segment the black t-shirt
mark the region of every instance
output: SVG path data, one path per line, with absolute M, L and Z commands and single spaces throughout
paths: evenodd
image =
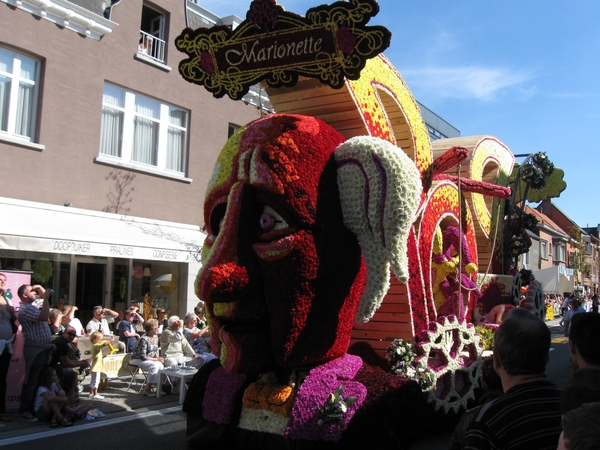
M 69 344 L 68 340 L 61 335 L 53 339 L 52 342 L 56 347 L 56 351 L 54 353 L 51 361 L 50 366 L 54 367 L 57 364 L 61 362 L 61 356 L 64 356 L 68 358 L 69 348 Z

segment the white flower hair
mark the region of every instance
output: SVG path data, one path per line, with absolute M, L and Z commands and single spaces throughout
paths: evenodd
M 420 174 L 414 162 L 399 148 L 387 141 L 374 137 L 361 136 L 352 138 L 338 146 L 335 151 L 335 157 L 338 164 L 338 183 L 344 223 L 357 237 L 367 269 L 367 279 L 366 288 L 360 303 L 355 320 L 360 323 L 367 322 L 374 314 L 380 305 L 389 287 L 390 265 L 399 281 L 406 283 L 408 279 L 407 239 L 418 208 L 422 189 Z

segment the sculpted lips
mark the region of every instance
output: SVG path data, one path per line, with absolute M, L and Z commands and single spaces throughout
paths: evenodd
M 294 235 L 290 235 L 273 242 L 263 243 L 257 243 L 253 244 L 253 249 L 262 260 L 271 261 L 286 256 L 293 249 L 295 240 Z

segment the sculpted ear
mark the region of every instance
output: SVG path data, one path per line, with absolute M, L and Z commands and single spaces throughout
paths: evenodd
M 420 174 L 413 161 L 399 148 L 387 141 L 378 138 L 361 136 L 350 139 L 335 149 L 335 157 L 338 164 L 338 183 L 344 223 L 357 237 L 367 269 L 367 285 L 357 312 L 356 321 L 360 323 L 367 322 L 376 311 L 389 287 L 390 265 L 399 281 L 406 283 L 408 279 L 407 239 L 418 208 L 422 189 Z

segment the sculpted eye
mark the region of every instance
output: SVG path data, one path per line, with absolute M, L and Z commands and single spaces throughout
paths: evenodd
M 263 211 L 260 217 L 260 227 L 263 232 L 275 231 L 283 229 L 289 227 L 288 223 L 272 208 L 267 205 L 263 205 Z
M 222 222 L 224 218 L 227 207 L 227 203 L 221 203 L 216 205 L 213 210 L 210 217 L 209 232 L 212 235 L 217 236 L 219 233 L 221 228 Z

